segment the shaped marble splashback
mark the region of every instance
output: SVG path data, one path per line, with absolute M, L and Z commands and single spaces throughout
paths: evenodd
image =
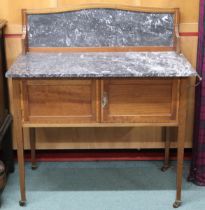
M 125 46 L 173 46 L 174 14 L 150 13 L 137 12 L 111 9 L 85 9 L 83 10 L 75 11 L 51 14 L 37 14 L 28 15 L 28 32 L 29 46 L 32 47 L 102 47 Z

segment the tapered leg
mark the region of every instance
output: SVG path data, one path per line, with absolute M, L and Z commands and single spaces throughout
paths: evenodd
M 25 175 L 24 156 L 24 145 L 23 132 L 22 123 L 21 108 L 20 82 L 21 81 L 15 80 L 14 79 L 12 83 L 13 87 L 13 111 L 13 117 L 14 135 L 15 139 L 16 137 L 17 144 L 17 148 L 18 164 L 19 172 L 20 188 L 21 198 L 19 202 L 20 206 L 24 206 L 26 203 L 25 183 Z
M 183 79 L 181 79 L 180 98 L 179 111 L 179 117 L 178 136 L 177 155 L 177 168 L 176 191 L 176 199 L 173 205 L 174 208 L 176 208 L 180 206 L 182 202 L 181 197 L 182 186 L 183 168 L 184 148 L 184 144 L 186 136 L 186 126 L 187 106 L 187 102 L 188 82 L 189 80 L 185 78 Z
M 176 185 L 177 187 L 176 196 L 176 200 L 173 206 L 175 208 L 179 207 L 180 206 L 182 201 L 181 198 L 182 183 L 183 171 L 183 166 L 184 150 L 184 145 L 185 131 L 184 126 L 179 126 L 178 131 L 178 143 L 177 160 L 177 181 Z
M 20 186 L 21 200 L 19 202 L 20 206 L 24 206 L 26 203 L 25 185 L 25 174 L 24 157 L 24 148 L 23 135 L 21 134 L 22 138 L 18 133 L 18 137 L 16 134 L 17 142 L 17 147 L 18 163 L 19 170 Z M 16 126 L 15 124 L 14 126 Z M 21 130 L 23 130 L 22 128 Z M 22 131 L 21 132 L 22 134 Z
M 161 169 L 164 173 L 170 166 L 170 159 L 169 161 L 170 157 L 170 140 L 168 134 L 168 128 L 165 127 L 164 126 L 162 131 L 163 133 L 163 138 L 165 141 L 165 153 L 164 164 Z
M 31 156 L 31 166 L 32 170 L 35 170 L 37 168 L 36 159 L 36 151 L 35 153 L 36 147 L 36 139 L 35 132 L 35 128 L 30 128 L 29 133 L 30 131 L 30 140 Z

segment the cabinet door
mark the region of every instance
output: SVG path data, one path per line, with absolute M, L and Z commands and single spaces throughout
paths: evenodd
M 93 80 L 26 80 L 22 82 L 23 102 L 23 116 L 24 122 L 31 123 L 41 123 L 45 124 L 54 123 L 85 123 L 96 122 L 96 95 L 97 82 Z
M 179 91 L 179 80 L 173 79 L 128 79 L 124 80 L 120 79 L 114 79 L 110 80 L 103 80 L 101 86 L 102 91 L 101 93 L 102 97 L 101 120 L 104 122 L 129 123 L 156 123 L 177 122 L 178 101 L 179 99 L 178 93 Z

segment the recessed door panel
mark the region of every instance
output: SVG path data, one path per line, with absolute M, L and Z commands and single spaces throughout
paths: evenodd
M 102 101 L 105 101 L 102 104 L 102 121 L 107 122 L 167 122 L 176 120 L 178 105 L 178 95 L 179 81 L 172 79 L 150 79 L 128 79 L 126 80 L 116 79 L 114 80 L 104 80 L 102 83 Z
M 59 123 L 70 123 L 95 122 L 96 114 L 96 107 L 95 103 L 96 99 L 96 81 L 88 80 L 30 80 L 23 82 L 23 89 L 24 121 L 44 123 L 50 122 Z

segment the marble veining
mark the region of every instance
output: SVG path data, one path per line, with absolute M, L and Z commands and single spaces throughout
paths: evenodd
M 168 13 L 149 13 L 112 9 L 83 9 L 83 10 L 49 14 L 36 14 L 28 15 L 28 38 L 30 47 L 102 47 L 125 46 L 173 46 L 174 14 Z
M 175 52 L 106 52 L 74 53 L 41 53 L 29 53 L 19 56 L 6 74 L 7 77 L 20 78 L 88 78 L 121 77 L 185 77 L 196 76 L 196 72 L 191 65 L 183 55 L 180 55 Z

